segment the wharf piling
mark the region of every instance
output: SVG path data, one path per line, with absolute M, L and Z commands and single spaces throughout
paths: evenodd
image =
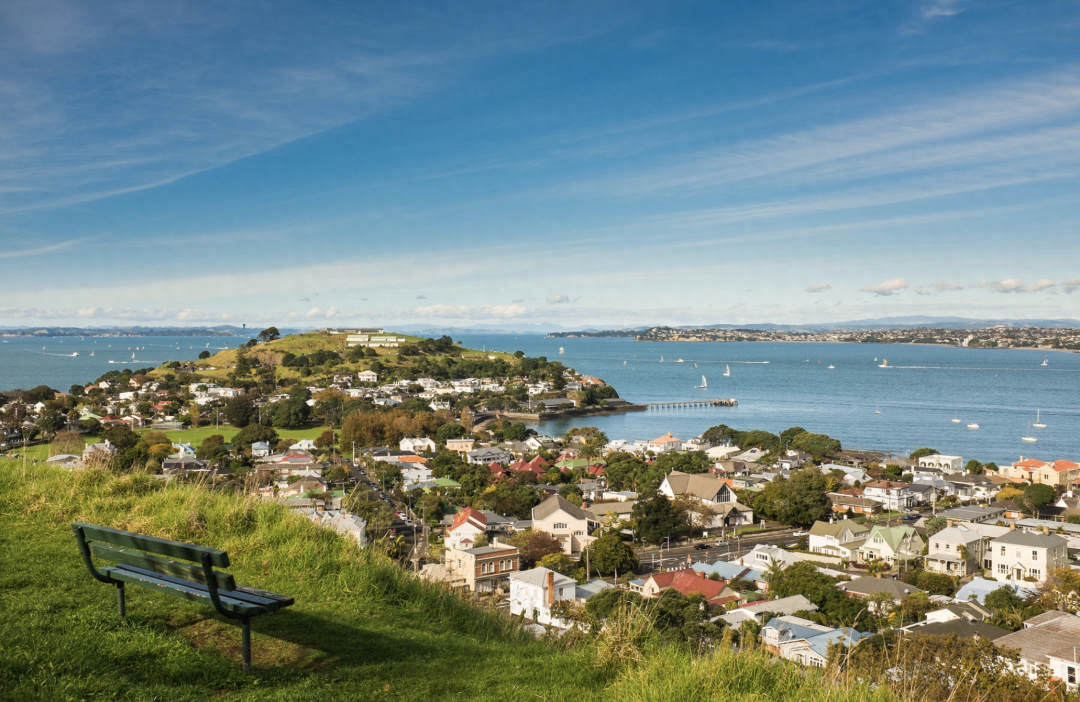
M 706 407 L 735 407 L 739 404 L 736 398 L 726 399 L 692 400 L 684 401 L 666 402 L 646 403 L 647 409 L 664 409 L 683 408 Z

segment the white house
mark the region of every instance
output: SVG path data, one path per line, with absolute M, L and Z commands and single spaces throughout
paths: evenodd
M 378 381 L 378 374 L 370 370 L 364 370 L 356 374 L 356 378 L 357 382 L 374 383 Z
M 741 453 L 741 449 L 734 446 L 715 446 L 705 450 L 705 453 L 708 458 L 714 461 L 723 461 L 728 459 Z
M 838 556 L 853 562 L 857 559 L 857 552 L 871 529 L 852 520 L 845 519 L 834 522 L 816 521 L 809 533 L 809 547 L 812 552 Z
M 929 553 L 924 558 L 925 569 L 930 572 L 943 573 L 955 576 L 964 577 L 973 572 L 981 573 L 990 539 L 981 535 L 962 524 L 941 530 L 928 538 Z
M 532 529 L 547 532 L 562 544 L 564 554 L 575 557 L 595 539 L 590 534 L 589 527 L 590 517 L 585 511 L 556 494 L 549 497 L 532 509 Z
M 303 439 L 292 445 L 289 448 L 293 450 L 316 451 L 317 449 L 313 440 L 307 439 Z
M 454 515 L 453 523 L 447 530 L 444 540 L 445 548 L 452 549 L 466 550 L 471 548 L 475 542 L 477 537 L 486 533 L 487 525 L 487 519 L 483 513 L 471 507 L 466 507 Z
M 999 580 L 1022 580 L 1031 578 L 1039 582 L 1045 582 L 1048 573 L 1055 568 L 1068 565 L 1067 540 L 1061 536 L 1050 534 L 1048 528 L 1044 528 L 1044 533 L 1036 533 L 1014 530 L 993 540 L 990 545 L 993 574 Z
M 543 567 L 537 567 L 531 570 L 512 573 L 510 577 L 510 611 L 512 615 L 522 615 L 539 623 L 566 628 L 569 624 L 553 616 L 552 610 L 555 603 L 561 601 L 575 601 L 577 585 L 574 579 Z
M 1022 629 L 995 640 L 994 645 L 1002 649 L 1016 649 L 1020 655 L 1020 670 L 1034 680 L 1042 676 L 1046 679 L 1053 677 L 1062 681 L 1070 691 L 1077 691 L 1080 678 L 1080 666 L 1076 658 L 1077 644 L 1080 640 L 1080 616 L 1052 610 L 1026 620 Z
M 647 450 L 652 451 L 657 454 L 661 454 L 677 452 L 682 449 L 682 442 L 670 433 L 656 438 L 648 442 Z
M 257 458 L 269 456 L 271 452 L 271 448 L 269 444 L 265 442 L 256 442 L 251 445 L 251 454 L 253 458 Z
M 729 480 L 719 479 L 711 474 L 689 474 L 673 470 L 665 477 L 658 490 L 662 494 L 671 499 L 684 495 L 688 495 L 704 506 L 699 513 L 706 528 L 753 524 L 753 509 L 737 502 L 735 490 Z
M 924 468 L 932 468 L 940 470 L 945 474 L 958 473 L 963 471 L 963 459 L 959 456 L 950 456 L 935 454 L 918 458 L 918 466 Z
M 864 498 L 877 502 L 882 505 L 883 509 L 897 511 L 906 511 L 915 505 L 915 499 L 908 488 L 908 484 L 886 480 L 879 480 L 863 485 Z
M 400 441 L 399 446 L 400 450 L 413 452 L 417 454 L 432 453 L 436 452 L 436 445 L 434 441 L 427 437 L 420 438 L 404 438 Z

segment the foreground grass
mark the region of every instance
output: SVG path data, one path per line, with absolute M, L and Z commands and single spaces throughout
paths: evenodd
M 567 651 L 524 634 L 512 619 L 483 610 L 439 587 L 424 584 L 387 561 L 274 505 L 236 494 L 211 492 L 195 485 L 166 484 L 146 475 L 117 476 L 98 470 L 74 472 L 0 460 L 0 636 L 0 700 L 202 700 L 211 696 L 242 700 L 618 700 L 783 700 L 787 702 L 889 702 L 885 693 L 826 685 L 817 671 L 805 671 L 758 653 L 735 654 L 725 650 L 701 660 L 671 648 L 650 650 L 637 663 L 625 656 L 623 668 L 597 666 L 596 646 L 586 643 Z M 114 589 L 92 580 L 79 559 L 69 524 L 75 519 L 226 549 L 235 565 L 230 570 L 241 584 L 293 595 L 297 604 L 278 614 L 259 617 L 253 623 L 254 675 L 240 671 L 240 627 L 216 615 L 210 607 L 128 587 L 128 620 L 117 619 Z

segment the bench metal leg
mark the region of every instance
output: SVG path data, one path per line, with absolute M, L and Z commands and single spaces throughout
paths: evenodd
M 118 610 L 120 618 L 124 620 L 126 614 L 125 590 L 123 582 L 116 583 L 117 593 L 117 598 Z
M 243 666 L 243 670 L 251 670 L 251 664 L 250 629 L 250 618 L 244 618 L 242 621 L 242 644 Z

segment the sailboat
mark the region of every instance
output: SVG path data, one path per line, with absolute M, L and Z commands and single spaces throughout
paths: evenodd
M 681 358 L 680 358 L 675 361 L 677 363 L 682 363 L 685 361 Z
M 876 401 L 875 406 L 875 413 L 876 415 L 880 415 L 881 414 L 878 403 Z
M 972 422 L 965 425 L 970 429 L 978 429 L 980 428 L 978 424 L 974 422 Z
M 887 361 L 887 359 L 883 358 L 881 364 L 877 367 L 882 368 L 888 368 Z
M 89 355 L 92 356 L 94 356 L 94 351 L 91 351 Z
M 835 366 L 831 364 L 828 367 L 828 369 L 835 369 Z
M 627 361 L 625 359 L 623 365 L 625 366 L 627 365 Z
M 664 358 L 663 355 L 662 355 L 659 362 L 662 363 L 664 362 Z
M 693 369 L 697 369 L 697 364 L 695 363 L 697 362 L 693 363 Z
M 1036 422 L 1032 426 L 1036 428 L 1046 428 L 1046 424 L 1041 422 L 1040 415 L 1040 410 L 1037 409 L 1037 415 Z
M 559 349 L 558 353 L 561 355 L 562 355 L 566 352 L 565 351 L 564 347 L 560 346 Z
M 1038 441 L 1037 437 L 1031 436 L 1031 425 L 1029 422 L 1029 428 L 1028 435 L 1021 438 L 1022 441 L 1028 443 L 1034 443 Z
M 731 373 L 730 370 L 730 366 L 726 364 L 725 367 L 725 371 L 723 374 L 724 377 L 730 377 Z
M 1041 364 L 1041 366 L 1048 366 L 1048 358 L 1044 358 L 1044 360 Z
M 950 421 L 955 424 L 959 424 L 961 421 L 956 414 L 955 412 L 954 414 L 954 418 Z
M 696 387 L 696 388 L 701 389 L 706 389 L 707 387 L 707 381 L 705 376 L 703 374 L 701 381 L 701 385 L 697 386 Z

